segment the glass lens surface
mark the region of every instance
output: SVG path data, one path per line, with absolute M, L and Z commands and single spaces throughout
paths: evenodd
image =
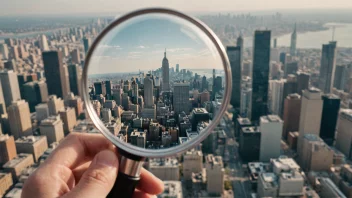
M 211 124 L 222 104 L 226 79 L 223 63 L 218 51 L 214 44 L 202 30 L 193 24 L 181 18 L 166 14 L 148 14 L 132 18 L 116 26 L 105 35 L 95 47 L 90 58 L 87 71 L 89 98 L 97 116 L 89 116 L 93 119 L 99 118 L 109 132 L 122 144 L 128 144 L 148 151 L 175 148 L 182 145 L 199 136 Z

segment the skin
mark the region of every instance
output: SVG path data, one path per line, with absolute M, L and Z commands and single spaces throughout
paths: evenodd
M 72 133 L 64 139 L 48 158 L 28 179 L 24 185 L 22 193 L 22 198 L 29 198 L 33 197 L 40 198 L 58 197 L 69 198 L 78 197 L 95 198 L 106 197 L 112 188 L 118 174 L 119 161 L 117 156 L 116 149 L 106 138 L 99 134 Z M 143 198 L 156 197 L 155 195 L 163 192 L 163 182 L 145 169 L 141 171 L 141 178 L 133 197 L 136 198 Z

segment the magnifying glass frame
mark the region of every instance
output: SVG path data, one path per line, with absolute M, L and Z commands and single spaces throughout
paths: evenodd
M 229 61 L 225 49 L 213 31 L 200 21 L 180 12 L 174 10 L 163 8 L 148 8 L 144 9 L 138 10 L 129 13 L 115 20 L 104 29 L 97 37 L 92 44 L 87 53 L 84 65 L 82 77 L 82 82 L 83 98 L 86 110 L 97 129 L 118 148 L 123 150 L 133 155 L 151 158 L 156 158 L 174 156 L 175 154 L 184 152 L 194 147 L 204 140 L 218 124 L 227 109 L 230 100 L 232 85 L 231 71 Z M 90 100 L 88 88 L 88 72 L 91 59 L 96 48 L 104 37 L 114 28 L 132 18 L 143 15 L 147 15 L 148 14 L 165 14 L 181 18 L 199 28 L 209 38 L 216 48 L 221 58 L 222 63 L 224 67 L 226 83 L 224 95 L 221 106 L 212 122 L 195 138 L 193 138 L 182 144 L 174 147 L 162 149 L 145 149 L 129 144 L 124 143 L 113 135 L 105 126 L 96 113 Z

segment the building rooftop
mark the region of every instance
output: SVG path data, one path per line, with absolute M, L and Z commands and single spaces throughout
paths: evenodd
M 12 136 L 10 136 L 7 134 L 0 134 L 0 142 L 5 141 L 6 141 Z
M 40 125 L 42 126 L 43 125 L 55 125 L 59 123 L 60 122 L 62 122 L 59 115 L 55 116 L 50 116 L 47 118 L 43 120 L 42 120 Z
M 206 114 L 209 112 L 204 108 L 194 108 L 193 111 L 194 113 L 199 114 Z
M 46 138 L 46 136 L 24 136 L 20 138 L 19 138 L 14 142 L 16 143 L 34 143 L 42 139 Z
M 341 109 L 340 112 L 343 117 L 351 121 L 352 121 L 352 109 Z
M 266 116 L 262 116 L 261 118 L 261 122 L 265 123 L 274 122 L 279 122 L 279 123 L 283 122 L 279 116 L 277 115 L 268 115 Z
M 14 158 L 3 165 L 3 168 L 12 168 L 16 166 L 16 165 L 20 163 L 27 158 L 30 157 L 32 158 L 32 154 L 21 153 L 19 154 Z
M 289 158 L 286 156 L 280 156 L 279 158 L 275 159 L 271 159 L 271 162 L 273 166 L 275 173 L 275 169 L 279 170 L 279 172 L 285 171 L 286 172 L 293 170 L 299 171 L 300 169 L 300 167 L 293 158 Z M 277 173 L 278 175 L 278 172 Z
M 267 172 L 267 168 L 269 165 L 270 164 L 259 162 L 250 162 L 249 164 L 248 162 L 248 167 L 251 174 L 257 174 L 265 172 Z
M 162 194 L 158 195 L 158 197 L 163 198 L 182 198 L 183 196 L 182 189 L 182 185 L 181 181 L 164 181 L 164 192 Z
M 313 141 L 322 142 L 323 140 L 318 136 L 314 134 L 305 134 L 304 137 L 304 139 L 307 139 L 309 141 Z
M 302 97 L 297 93 L 292 93 L 294 94 L 289 94 L 287 97 L 287 99 L 299 99 Z
M 251 125 L 252 124 L 250 120 L 248 119 L 250 118 L 237 118 L 238 123 L 241 125 Z
M 211 154 L 210 154 L 208 155 L 207 155 L 205 159 L 206 163 L 212 164 L 214 167 L 215 165 L 223 167 L 223 161 L 221 156 L 215 156 Z
M 338 99 L 339 101 L 340 97 L 334 94 L 324 94 L 323 97 L 330 99 Z
M 261 173 L 260 176 L 262 178 L 263 184 L 265 189 L 272 188 L 276 188 L 278 187 L 277 176 L 273 173 Z
M 151 168 L 155 168 L 172 167 L 178 167 L 179 164 L 177 159 L 175 158 L 157 158 L 153 159 L 149 159 L 149 167 Z
M 258 127 L 243 127 L 240 129 L 244 132 L 242 133 L 260 133 L 260 128 Z

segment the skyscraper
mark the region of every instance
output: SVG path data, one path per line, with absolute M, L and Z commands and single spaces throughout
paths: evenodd
M 246 87 L 241 90 L 241 98 L 240 113 L 242 117 L 249 117 L 247 116 L 251 115 L 251 105 L 252 93 L 252 89 Z
M 6 107 L 10 106 L 14 100 L 15 101 L 16 101 L 21 99 L 19 87 L 19 85 L 16 73 L 15 73 L 11 70 L 7 71 L 5 70 L 0 72 L 0 77 L 2 88 L 3 94 L 5 101 Z
M 296 55 L 296 51 L 297 39 L 296 25 L 296 23 L 294 26 L 294 30 L 292 34 L 291 33 L 291 38 L 290 53 L 293 57 L 294 56 Z
M 153 106 L 154 105 L 153 92 L 153 87 L 154 89 L 153 82 L 153 78 L 151 74 L 147 74 L 145 78 L 144 79 L 144 99 L 145 107 L 149 108 Z
M 48 42 L 46 36 L 43 34 L 42 34 L 39 39 L 39 44 L 41 51 L 48 51 L 49 49 Z
M 202 79 L 202 91 L 208 90 L 208 82 L 206 76 L 203 76 Z
M 179 73 L 179 64 L 176 64 L 176 72 Z
M 324 44 L 322 48 L 321 64 L 320 68 L 319 83 L 319 90 L 320 88 L 323 93 L 331 93 L 333 86 L 335 73 L 336 55 L 336 46 L 337 42 L 336 41 L 332 41 L 328 43 L 330 44 Z
M 170 90 L 169 79 L 169 64 L 168 60 L 166 56 L 166 50 L 165 48 L 164 57 L 162 61 L 162 90 L 164 91 L 168 91 Z
M 323 108 L 321 121 L 320 132 L 320 136 L 328 145 L 332 145 L 335 139 L 335 133 L 338 116 L 340 107 L 340 98 L 337 96 L 332 94 L 322 95 L 323 104 Z
M 35 81 L 24 84 L 23 88 L 24 90 L 24 95 L 23 99 L 24 99 L 29 103 L 30 111 L 33 112 L 35 111 L 35 106 L 39 104 L 40 103 L 44 103 L 48 101 L 48 93 L 47 84 L 43 81 Z
M 288 133 L 291 132 L 295 132 L 299 130 L 300 113 L 301 109 L 301 96 L 297 94 L 289 94 L 284 100 L 284 107 L 283 122 L 284 120 L 283 129 L 283 135 L 284 139 L 287 139 Z
M 269 115 L 267 116 L 262 116 L 260 119 L 261 141 L 260 139 L 260 155 L 259 160 L 262 162 L 268 162 L 273 158 L 277 158 L 280 156 L 281 142 L 282 133 L 283 125 L 283 121 L 276 115 Z
M 187 115 L 190 111 L 189 96 L 189 84 L 187 83 L 175 83 L 174 86 L 173 100 L 173 104 L 174 110 L 176 115 L 184 111 Z
M 241 68 L 242 66 L 243 59 L 244 45 L 244 40 L 241 33 L 240 35 L 237 39 L 237 47 L 241 48 L 240 49 L 240 54 Z
M 297 75 L 296 74 L 298 70 L 298 62 L 296 61 L 292 61 L 294 62 L 289 62 L 284 65 L 285 69 L 284 67 L 284 77 L 286 77 L 291 74 Z
M 0 166 L 2 166 L 3 165 L 17 156 L 17 153 L 14 138 L 13 136 L 5 135 L 0 134 Z
M 241 53 L 242 49 L 238 46 L 236 47 L 232 47 L 228 46 L 227 49 L 227 54 L 230 62 L 232 77 L 232 91 L 230 104 L 236 109 L 240 108 L 241 98 L 241 74 L 242 70 L 241 65 Z
M 109 97 L 112 97 L 112 82 L 110 80 L 106 80 L 108 81 L 105 81 L 106 93 L 107 98 L 110 99 L 112 99 Z
M 352 125 L 352 109 L 343 109 L 340 111 L 339 118 L 337 131 L 336 144 L 336 148 L 344 154 L 348 159 L 352 159 L 352 135 L 351 131 Z
M 270 52 L 271 31 L 260 31 L 255 31 L 254 42 L 253 65 L 253 75 L 252 77 L 253 81 L 251 113 L 250 119 L 253 121 L 258 122 L 260 117 L 267 114 L 268 108 L 267 99 L 268 101 L 268 92 L 269 74 Z
M 63 123 L 61 120 L 59 115 L 55 116 L 51 116 L 48 118 L 42 121 L 39 127 L 40 133 L 42 135 L 46 136 L 48 145 L 49 145 L 55 142 L 58 142 L 64 138 L 64 134 Z
M 95 94 L 96 95 L 100 95 L 101 93 L 104 97 L 106 94 L 106 89 L 105 82 L 94 82 Z
M 309 85 L 310 78 L 310 74 L 308 73 L 303 72 L 299 71 L 298 73 L 297 71 L 297 93 L 301 95 L 302 95 L 302 91 L 308 89 Z
M 283 92 L 285 80 L 283 79 L 279 80 L 270 80 L 270 88 L 271 92 L 270 103 L 270 112 L 273 114 L 279 115 L 281 112 L 282 106 L 281 106 L 283 99 Z
M 81 63 L 80 54 L 78 49 L 74 49 L 70 54 L 71 54 L 71 60 L 73 64 L 79 64 Z
M 138 91 L 139 91 L 137 82 L 135 81 L 137 80 L 133 80 L 132 83 L 132 102 L 135 104 L 139 103 L 138 102 Z
M 323 102 L 321 98 L 321 91 L 318 89 L 313 87 L 303 91 L 303 94 L 301 104 L 300 121 L 299 126 L 299 130 L 298 145 L 297 147 L 300 158 L 301 160 L 303 149 L 302 151 L 303 137 L 307 134 L 311 134 L 319 136 L 320 130 L 320 125 L 321 121 L 322 113 Z
M 42 53 L 46 81 L 48 88 L 49 95 L 55 95 L 59 97 L 65 98 L 70 92 L 69 77 L 67 69 L 67 67 L 63 65 L 63 60 L 62 53 L 59 51 L 48 51 Z
M 2 54 L 2 56 L 4 59 L 8 59 L 9 58 L 8 54 L 9 56 L 9 52 L 7 44 L 3 44 L 5 43 L 1 44 L 0 45 L 0 54 Z
M 0 118 L 1 116 L 1 115 L 6 114 L 7 114 L 6 111 L 6 106 L 5 102 L 2 88 L 1 81 L 0 82 Z
M 69 77 L 70 91 L 75 95 L 81 95 L 81 85 L 80 87 L 81 75 L 82 69 L 79 65 L 75 64 L 71 65 L 69 65 L 68 68 Z
M 222 77 L 218 76 L 214 79 L 213 90 L 213 98 L 215 98 L 216 94 L 220 92 L 222 89 Z
M 14 137 L 16 139 L 21 137 L 24 136 L 32 135 L 32 125 L 28 103 L 24 100 L 19 100 L 12 102 L 12 104 L 7 108 L 8 112 L 10 128 L 11 133 Z
M 284 99 L 290 94 L 297 93 L 297 79 L 295 75 L 290 74 L 287 78 L 286 82 L 284 83 L 283 90 L 282 98 Z M 281 108 L 281 112 L 280 110 L 279 114 L 282 118 L 284 111 L 284 104 L 282 99 L 280 102 Z
M 333 85 L 336 89 L 341 90 L 343 90 L 345 85 L 345 79 L 344 81 L 345 73 L 346 72 L 348 72 L 347 69 L 346 65 L 337 65 L 335 71 L 334 81 L 334 85 Z
M 84 37 L 83 40 L 83 42 L 85 54 L 87 54 L 88 51 L 91 44 L 91 39 L 90 38 Z

